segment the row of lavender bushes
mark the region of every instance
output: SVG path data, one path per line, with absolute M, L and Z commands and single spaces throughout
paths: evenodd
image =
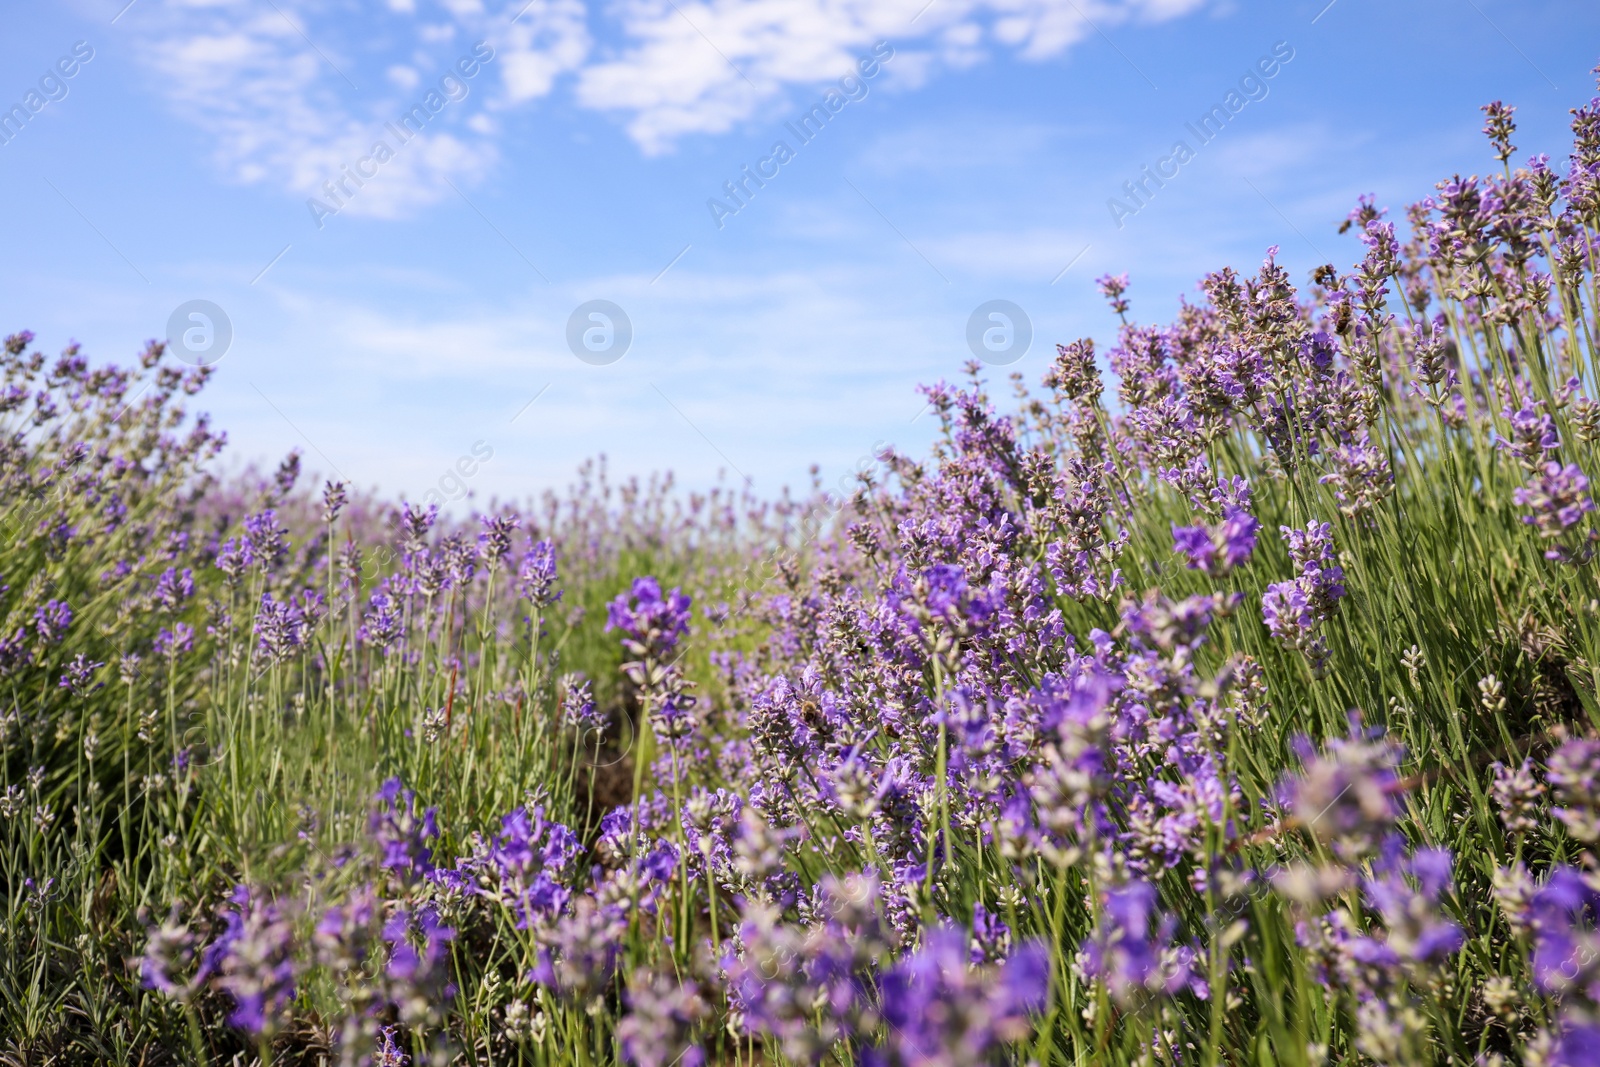
M 299 481 L 295 458 L 269 478 L 216 481 L 206 472 L 223 439 L 180 407 L 206 380 L 149 348 L 134 369 L 93 368 L 73 349 L 49 362 L 18 334 L 5 345 L 0 746 L 0 1053 L 10 1062 L 680 1065 L 1258 1064 L 1600 1063 L 1600 593 L 1588 472 L 1600 461 L 1600 97 L 1574 112 L 1571 158 L 1518 165 L 1511 107 L 1485 108 L 1497 172 L 1443 182 L 1398 225 L 1367 200 L 1347 220 L 1363 249 L 1348 273 L 1326 265 L 1299 291 L 1272 252 L 1254 274 L 1218 270 L 1170 325 L 1140 324 L 1121 277 L 1100 283 L 1124 326 L 1103 357 L 1088 339 L 1060 347 L 1042 388 L 997 408 L 979 378 L 926 390 L 944 431 L 925 460 L 886 451 L 845 500 L 823 491 L 766 505 L 742 491 L 683 497 L 668 482 L 614 487 L 593 467 L 568 495 L 457 520 Z

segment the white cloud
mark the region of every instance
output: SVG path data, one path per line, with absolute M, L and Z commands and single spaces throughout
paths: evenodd
M 1053 58 L 1097 30 L 1132 21 L 1160 21 L 1192 11 L 1207 0 L 708 0 L 617 0 L 600 12 L 579 0 L 420 0 L 353 0 L 334 6 L 310 0 L 151 0 L 136 22 L 152 80 L 177 111 L 212 139 L 215 165 L 238 182 L 275 184 L 298 196 L 322 196 L 326 183 L 369 152 L 375 140 L 481 40 L 496 51 L 463 100 L 450 103 L 342 210 L 381 218 L 402 214 L 450 195 L 449 182 L 472 182 L 497 162 L 499 128 L 482 114 L 531 104 L 557 93 L 566 76 L 578 105 L 616 115 L 645 154 L 666 152 L 685 135 L 723 133 L 846 74 L 881 41 L 895 49 L 886 77 L 905 90 L 1005 52 L 1032 61 Z M 594 36 L 610 43 L 595 55 Z
M 318 198 L 352 215 L 394 218 L 451 195 L 450 183 L 471 183 L 500 158 L 492 124 L 482 112 L 499 98 L 527 101 L 549 94 L 557 76 L 580 65 L 589 50 L 581 0 L 535 0 L 514 25 L 515 8 L 489 13 L 478 0 L 430 2 L 419 18 L 414 0 L 371 0 L 334 8 L 308 0 L 279 0 L 264 6 L 249 0 L 168 0 L 148 5 L 134 24 L 154 84 L 176 111 L 210 138 L 215 166 L 235 181 L 276 185 L 297 196 Z M 347 180 L 343 191 L 327 191 L 381 139 L 395 155 L 358 189 Z M 495 55 L 474 78 L 439 85 L 481 41 L 489 41 Z M 431 95 L 422 132 L 404 142 L 387 128 Z
M 398 64 L 389 67 L 386 73 L 391 81 L 400 89 L 407 90 L 414 88 L 420 80 L 420 76 L 415 68 Z
M 780 101 L 793 87 L 820 85 L 844 75 L 881 40 L 897 50 L 895 76 L 921 80 L 941 66 L 960 69 L 986 58 L 985 42 L 1011 50 L 1028 60 L 1050 59 L 1093 32 L 1132 19 L 1163 20 L 1199 7 L 1205 0 L 932 0 L 693 0 L 626 0 L 617 11 L 625 46 L 581 71 L 578 77 L 578 99 L 587 106 L 625 113 L 629 133 L 646 153 L 666 151 L 685 133 L 720 133 Z

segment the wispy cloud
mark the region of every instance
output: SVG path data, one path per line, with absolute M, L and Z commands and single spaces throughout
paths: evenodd
M 414 105 L 480 40 L 488 40 L 496 57 L 391 163 L 342 210 L 374 217 L 401 216 L 451 195 L 450 182 L 474 184 L 500 160 L 501 112 L 533 105 L 570 88 L 570 103 L 615 116 L 644 154 L 667 152 L 684 136 L 723 133 L 780 109 L 793 93 L 839 78 L 880 40 L 896 48 L 891 78 L 905 88 L 1005 53 L 1034 61 L 1058 56 L 1077 42 L 1129 21 L 1161 21 L 1199 8 L 1206 0 L 725 0 L 621 0 L 598 11 L 577 0 L 359 0 L 333 5 L 306 0 L 150 0 L 118 28 L 136 35 L 153 84 L 176 111 L 211 139 L 214 164 L 233 181 L 276 185 L 297 196 L 324 196 L 327 182 L 370 152 L 389 124 Z
M 783 99 L 791 87 L 815 85 L 847 73 L 876 41 L 888 41 L 899 53 L 895 77 L 921 82 L 943 69 L 961 69 L 987 58 L 993 50 L 1011 51 L 1030 61 L 1051 58 L 1100 29 L 1133 19 L 1162 20 L 1199 7 L 1201 0 L 928 0 L 634 0 L 622 7 L 618 23 L 624 45 L 579 72 L 577 98 L 587 106 L 624 113 L 629 134 L 647 154 L 665 151 L 687 133 L 722 133 Z
M 590 49 L 581 0 L 535 0 L 517 17 L 524 0 L 493 13 L 475 0 L 417 4 L 409 0 L 330 6 L 302 0 L 170 0 L 149 3 L 127 27 L 137 35 L 154 84 L 177 112 L 211 138 L 213 163 L 233 181 L 276 184 L 294 195 L 327 198 L 326 186 L 385 140 L 395 157 L 340 210 L 357 215 L 392 218 L 452 195 L 449 180 L 472 182 L 499 159 L 491 111 L 548 96 L 559 74 L 579 67 Z M 432 112 L 423 130 L 403 146 L 389 127 L 430 95 L 447 105 Z M 479 41 L 488 41 L 494 57 L 469 78 L 458 67 Z

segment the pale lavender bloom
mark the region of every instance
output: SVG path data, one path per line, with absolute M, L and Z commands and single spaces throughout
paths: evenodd
M 1552 811 L 1565 825 L 1569 834 L 1578 841 L 1590 844 L 1600 842 L 1600 740 L 1574 739 L 1566 742 L 1548 758 L 1548 777 L 1558 804 Z
M 1130 306 L 1124 296 L 1129 287 L 1129 276 L 1125 273 L 1120 275 L 1105 274 L 1096 280 L 1096 284 L 1102 294 L 1110 303 L 1111 308 L 1119 317 L 1125 315 Z
M 1583 516 L 1595 508 L 1589 492 L 1589 480 L 1575 464 L 1562 465 L 1551 460 L 1530 478 L 1526 485 L 1513 491 L 1513 502 L 1530 509 L 1531 513 L 1522 517 L 1522 522 L 1536 527 L 1543 539 L 1554 539 L 1561 537 L 1580 522 Z M 1577 550 L 1557 543 L 1545 551 L 1546 558 L 1553 560 L 1583 562 L 1593 552 Z
M 427 542 L 427 535 L 437 520 L 438 505 L 431 505 L 424 509 L 409 503 L 403 503 L 400 511 L 392 521 L 396 522 L 400 529 L 400 545 L 403 554 L 410 556 L 423 548 Z
M 204 972 L 185 981 L 180 976 L 195 963 L 195 936 L 180 920 L 175 906 L 167 919 L 160 926 L 149 928 L 145 950 L 136 960 L 142 987 L 162 993 L 182 1003 L 187 1003 L 205 977 Z
M 592 692 L 590 682 L 580 675 L 570 674 L 563 678 L 559 705 L 561 712 L 563 724 L 584 734 L 603 729 L 605 722 L 605 715 L 598 711 Z
M 1343 568 L 1337 564 L 1330 523 L 1311 521 L 1303 530 L 1286 527 L 1280 528 L 1288 547 L 1291 560 L 1300 569 L 1296 581 L 1304 592 L 1308 603 L 1320 621 L 1330 616 L 1336 604 L 1345 594 Z
M 1547 789 L 1538 779 L 1536 768 L 1531 759 L 1526 759 L 1514 771 L 1498 761 L 1491 765 L 1494 778 L 1490 791 L 1506 829 L 1514 833 L 1530 833 L 1537 829 L 1540 823 L 1541 800 Z
M 1531 469 L 1538 469 L 1546 454 L 1559 448 L 1561 443 L 1552 415 L 1542 410 L 1545 403 L 1541 400 L 1530 400 L 1514 411 L 1508 407 L 1501 412 L 1511 428 L 1511 438 L 1498 438 L 1495 442 L 1496 446 L 1508 452 Z
M 592 896 L 584 895 L 577 898 L 571 911 L 558 917 L 539 930 L 540 949 L 538 963 L 529 977 L 572 1003 L 585 1003 L 612 983 L 628 922 L 620 908 L 599 904 Z
M 617 1036 L 626 1059 L 637 1067 L 702 1067 L 706 1061 L 704 1050 L 694 1038 L 694 1029 L 710 1013 L 694 981 L 640 969 L 633 975 L 625 995 L 628 1011 L 617 1025 Z
M 325 482 L 323 493 L 323 522 L 330 523 L 335 521 L 347 503 L 348 496 L 346 486 L 343 481 L 334 481 L 330 480 Z
M 1289 807 L 1306 830 L 1331 847 L 1340 858 L 1352 863 L 1375 854 L 1393 829 L 1400 812 L 1395 798 L 1402 791 L 1397 772 L 1401 751 L 1381 738 L 1381 731 L 1360 731 L 1354 719 L 1349 737 L 1330 739 L 1322 756 L 1314 753 L 1306 741 L 1296 743 L 1305 767 L 1301 775 L 1288 784 Z
M 177 622 L 171 629 L 161 628 L 153 642 L 153 650 L 156 654 L 171 658 L 186 653 L 192 649 L 194 634 L 194 628 L 187 623 Z
M 289 600 L 278 601 L 268 592 L 263 594 L 255 621 L 259 649 L 272 663 L 278 663 L 290 656 L 304 644 L 309 630 L 309 622 L 299 607 Z
M 254 561 L 254 554 L 247 539 L 229 539 L 220 546 L 215 557 L 216 566 L 222 571 L 229 585 L 235 585 Z

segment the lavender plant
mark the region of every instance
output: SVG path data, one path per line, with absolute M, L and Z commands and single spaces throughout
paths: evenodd
M 1513 167 L 1514 108 L 1485 107 L 1497 173 L 1443 181 L 1397 225 L 1367 197 L 1341 226 L 1361 241 L 1349 271 L 1325 264 L 1299 289 L 1271 251 L 1256 271 L 1209 273 L 1172 324 L 1142 323 L 1126 276 L 1100 282 L 1122 325 L 1102 358 L 1089 338 L 1061 346 L 1039 392 L 1002 411 L 978 374 L 925 389 L 943 432 L 923 461 L 889 450 L 845 498 L 678 493 L 669 480 L 613 486 L 594 464 L 566 497 L 489 504 L 461 518 L 334 485 L 302 486 L 297 455 L 268 475 L 211 473 L 224 439 L 181 407 L 208 373 L 172 367 L 153 343 L 131 369 L 93 368 L 73 345 L 51 364 L 23 333 L 6 340 L 0 565 L 0 879 L 0 1046 L 12 1062 L 821 1065 L 1594 1063 L 1600 1041 L 1600 609 L 1591 487 L 1600 439 L 1600 97 L 1574 111 L 1571 157 Z

